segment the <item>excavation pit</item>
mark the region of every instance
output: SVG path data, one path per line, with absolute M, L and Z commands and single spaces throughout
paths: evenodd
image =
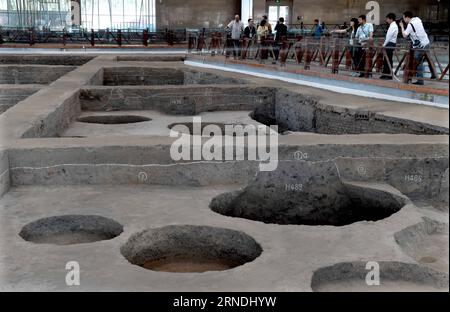
M 412 292 L 427 292 L 448 291 L 449 280 L 447 274 L 428 268 L 414 264 L 397 262 L 388 262 L 382 261 L 375 264 L 379 266 L 379 285 L 368 285 L 366 278 L 371 269 L 373 270 L 375 263 L 355 262 L 340 263 L 329 267 L 322 268 L 314 272 L 311 284 L 313 291 L 318 292 L 403 292 L 407 291 Z M 374 280 L 374 277 L 370 277 L 370 282 Z M 367 264 L 369 269 L 365 268 Z
M 179 273 L 201 273 L 209 271 L 221 271 L 231 269 L 252 261 L 262 253 L 262 248 L 255 240 L 246 234 L 238 231 L 216 227 L 184 225 L 174 226 L 146 230 L 133 235 L 121 249 L 123 256 L 131 263 L 149 270 Z
M 400 231 L 395 234 L 395 240 L 405 253 L 422 265 L 444 272 L 448 272 L 449 268 L 449 250 L 448 246 L 449 236 L 449 231 L 448 224 L 443 223 L 424 217 L 424 221 L 415 225 L 406 228 Z
M 44 244 L 67 245 L 89 243 L 104 240 L 109 240 L 115 238 L 123 232 L 123 226 L 114 220 L 100 216 L 92 215 L 64 215 L 40 219 L 36 221 L 29 223 L 24 226 L 19 234 L 24 240 L 39 244 Z
M 371 134 L 379 133 L 390 134 L 440 135 L 448 134 L 448 128 L 434 126 L 429 124 L 401 118 L 384 115 L 375 110 L 346 108 L 329 104 L 325 104 L 320 102 L 315 98 L 281 89 L 276 92 L 275 100 L 271 103 L 266 103 L 255 108 L 250 117 L 256 121 L 268 126 L 277 124 L 280 134 L 288 131 L 295 132 L 301 132 L 336 135 Z
M 0 84 L 36 84 L 47 85 L 65 75 L 76 68 L 75 66 L 67 66 L 41 65 L 0 65 Z
M 96 115 L 94 116 L 86 116 L 77 118 L 78 122 L 98 124 L 112 125 L 117 124 L 128 124 L 144 122 L 151 121 L 151 119 L 143 116 L 131 115 Z
M 6 87 L 0 85 L 0 114 L 1 114 L 21 101 L 25 99 L 38 91 L 43 85 L 30 85 L 26 86 L 22 85 L 9 85 Z
M 280 162 L 277 169 L 272 172 L 260 172 L 255 179 L 248 186 L 241 190 L 222 194 L 214 198 L 210 204 L 211 210 L 226 216 L 243 218 L 266 223 L 283 224 L 344 226 L 360 221 L 376 221 L 384 219 L 399 211 L 405 204 L 404 200 L 400 197 L 387 191 L 358 184 L 341 182 L 336 168 L 332 163 Z
M 227 77 L 211 73 L 185 69 L 168 68 L 136 67 L 115 67 L 111 68 L 103 68 L 103 85 L 108 86 L 134 86 L 138 85 L 145 86 L 178 85 L 199 85 L 222 84 L 244 84 L 248 83 L 244 80 Z
M 26 55 L 3 55 L 0 59 L 0 64 L 4 64 L 39 65 L 57 65 L 76 66 L 80 66 L 90 61 L 95 58 L 95 56 L 73 55 L 60 55 L 56 54 L 50 55 L 38 55 L 34 54 Z
M 268 105 L 273 102 L 273 91 L 269 88 L 263 88 L 255 86 L 243 85 L 204 85 L 172 86 L 168 85 L 160 86 L 121 86 L 109 87 L 87 86 L 80 91 L 79 97 L 79 101 L 82 111 L 96 111 L 100 112 L 113 111 L 120 111 L 153 110 L 169 115 L 176 115 L 191 116 L 198 115 L 204 112 L 227 111 L 244 111 L 247 113 L 255 109 L 255 106 L 262 105 Z

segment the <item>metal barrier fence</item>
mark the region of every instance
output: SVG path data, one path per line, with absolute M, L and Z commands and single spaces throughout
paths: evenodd
M 390 76 L 393 80 L 408 82 L 418 73 L 417 65 L 423 62 L 427 63 L 429 71 L 419 72 L 423 77 L 418 80 L 431 80 L 448 83 L 449 77 L 448 43 L 443 43 L 434 42 L 429 50 L 412 49 L 409 40 L 400 40 L 396 48 L 383 48 L 382 44 L 385 39 L 380 37 L 370 41 L 364 46 L 350 45 L 348 39 L 341 38 L 337 35 L 329 34 L 319 39 L 306 35 L 291 33 L 280 42 L 275 42 L 273 36 L 264 37 L 260 40 L 245 38 L 235 41 L 231 40 L 228 32 L 221 29 L 182 29 L 175 30 L 167 29 L 151 33 L 148 29 L 140 30 L 91 30 L 61 31 L 25 29 L 0 28 L 0 45 L 5 42 L 22 43 L 33 45 L 37 43 L 59 43 L 64 45 L 74 43 L 93 46 L 100 45 L 120 47 L 130 45 L 147 47 L 151 44 L 166 44 L 170 46 L 176 43 L 187 44 L 189 53 L 199 54 L 210 53 L 214 55 L 222 54 L 229 58 L 233 54 L 243 60 L 258 60 L 262 63 L 270 57 L 284 66 L 288 63 L 296 64 L 306 70 L 310 70 L 313 65 L 328 69 L 334 74 L 346 72 L 364 77 L 368 77 L 375 73 L 379 73 Z M 388 60 L 392 51 L 393 61 Z
M 435 42 L 444 42 L 448 44 L 449 40 L 449 22 L 424 22 L 424 27 L 431 40 Z M 302 35 L 311 34 L 314 28 L 314 24 L 298 23 L 289 25 L 289 29 L 293 34 L 297 34 Z M 374 25 L 374 37 L 381 37 L 387 32 L 388 28 L 388 24 L 382 24 L 378 25 Z M 324 33 L 325 35 L 329 34 L 333 31 L 339 29 L 345 29 L 350 26 L 342 24 L 329 24 L 324 29 Z
M 189 36 L 194 36 L 198 39 L 202 36 L 206 38 L 220 32 L 225 39 L 226 34 L 223 28 L 166 29 L 155 31 L 150 31 L 147 29 L 135 29 L 131 28 L 123 29 L 112 29 L 114 28 L 96 30 L 79 28 L 71 29 L 60 28 L 56 29 L 42 28 L 18 28 L 2 27 L 0 24 L 0 44 L 5 43 L 22 43 L 33 45 L 39 43 L 54 43 L 59 44 L 80 43 L 89 44 L 94 47 L 96 44 L 119 45 L 145 45 L 159 43 L 176 44 L 188 43 Z M 448 23 L 429 23 L 424 25 L 432 41 L 441 42 L 448 45 L 449 40 L 449 28 Z M 314 25 L 301 23 L 289 25 L 288 35 L 288 39 L 294 39 L 300 36 L 306 37 L 312 35 Z M 331 36 L 333 30 L 339 29 L 343 29 L 345 25 L 337 25 L 328 25 L 324 30 L 324 36 L 327 37 Z M 376 25 L 374 31 L 374 36 L 381 37 L 387 32 L 387 25 Z
M 113 30 L 87 30 L 81 29 L 73 31 L 61 30 L 51 30 L 47 29 L 39 30 L 32 28 L 27 29 L 3 28 L 0 27 L 0 44 L 5 43 L 20 43 L 32 46 L 39 43 L 74 44 L 80 44 L 93 46 L 98 45 L 109 45 L 113 46 L 136 45 L 148 46 L 150 44 L 154 44 L 163 43 L 168 45 L 172 45 L 178 43 L 185 43 L 187 39 L 187 34 L 186 29 L 178 30 L 171 30 L 167 29 L 150 33 L 149 29 L 139 30 L 127 29 L 123 30 L 119 29 Z
M 285 66 L 289 64 L 296 65 L 305 70 L 310 70 L 314 66 L 320 69 L 329 69 L 332 74 L 344 73 L 356 75 L 363 77 L 369 77 L 376 73 L 397 81 L 410 82 L 418 73 L 418 80 L 430 80 L 448 83 L 449 77 L 448 45 L 437 44 L 426 50 L 412 48 L 410 41 L 401 39 L 395 48 L 383 47 L 384 38 L 376 38 L 363 45 L 350 45 L 348 39 L 339 38 L 335 36 L 324 37 L 317 39 L 310 37 L 298 36 L 294 39 L 283 38 L 282 42 L 276 42 L 272 36 L 264 37 L 259 40 L 255 37 L 252 39 L 244 38 L 237 41 L 230 39 L 227 33 L 216 32 L 211 34 L 202 33 L 196 37 L 192 35 L 188 37 L 188 52 L 192 54 L 207 55 L 224 55 L 227 59 L 233 55 L 236 59 L 245 60 L 254 60 L 264 63 L 270 58 L 275 63 Z M 418 71 L 418 64 L 427 64 L 428 71 Z M 392 55 L 392 62 L 389 56 Z

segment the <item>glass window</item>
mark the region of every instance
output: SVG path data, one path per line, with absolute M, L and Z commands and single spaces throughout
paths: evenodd
M 156 19 L 155 0 L 80 0 L 81 10 L 81 27 L 88 29 L 144 29 L 155 30 L 156 26 Z M 0 0 L 0 25 L 12 27 L 25 27 L 34 26 L 39 28 L 46 27 L 53 29 L 66 27 L 68 28 L 72 25 L 71 16 L 71 0 L 31 0 L 21 1 L 22 6 L 17 7 L 18 0 Z
M 272 25 L 276 25 L 280 17 L 282 17 L 284 18 L 286 23 L 288 23 L 289 19 L 289 6 L 269 6 L 269 16 L 268 14 L 269 21 Z
M 248 24 L 248 20 L 249 18 L 253 18 L 253 0 L 242 0 L 241 9 L 241 15 L 242 13 L 241 19 L 245 26 L 246 25 Z
M 93 28 L 94 29 L 140 29 L 149 28 L 150 31 L 155 30 L 156 26 L 155 5 L 155 0 L 81 0 L 82 27 L 89 29 Z

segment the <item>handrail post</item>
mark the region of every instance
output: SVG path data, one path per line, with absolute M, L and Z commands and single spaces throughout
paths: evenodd
M 340 46 L 338 43 L 337 37 L 333 39 L 334 43 L 334 46 L 332 52 L 332 73 L 334 74 L 338 74 L 339 68 L 339 62 L 340 50 Z
M 305 61 L 304 68 L 305 70 L 309 70 L 310 69 L 311 57 L 312 59 L 311 51 L 309 45 L 309 40 L 305 38 Z
M 413 78 L 411 77 L 415 76 L 415 64 L 414 51 L 411 43 L 409 51 L 407 53 L 406 57 L 406 61 L 404 71 L 403 83 L 407 83 Z
M 373 54 L 373 46 L 374 42 L 373 39 L 369 39 L 368 42 L 368 46 L 366 50 L 365 60 L 364 75 L 367 79 L 368 78 L 372 71 L 372 67 L 373 59 L 372 60 Z
M 285 67 L 289 49 L 289 44 L 286 37 L 284 36 L 283 35 L 282 40 L 281 49 L 279 54 L 280 59 L 280 63 L 282 67 Z
M 384 48 L 382 43 L 381 40 L 378 44 L 377 50 L 376 52 L 377 56 L 376 61 L 376 72 L 379 73 L 382 71 L 384 62 L 384 55 L 383 50 Z M 389 47 L 388 47 L 389 49 L 391 48 Z M 388 61 L 387 59 L 386 62 Z
M 29 44 L 30 46 L 34 45 L 34 31 L 33 27 L 30 27 L 29 30 L 28 38 L 29 40 Z
M 95 36 L 94 29 L 91 29 L 91 33 L 90 40 L 91 46 L 94 47 L 95 45 Z
M 65 28 L 63 30 L 63 45 L 65 48 L 66 44 L 66 40 L 67 32 Z
M 146 48 L 148 46 L 149 32 L 148 28 L 147 28 L 143 30 L 143 44 Z
M 122 45 L 122 33 L 120 29 L 118 29 L 117 34 L 117 42 L 119 47 L 123 46 Z

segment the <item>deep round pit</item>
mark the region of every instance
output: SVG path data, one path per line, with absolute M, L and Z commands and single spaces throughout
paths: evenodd
M 115 238 L 123 232 L 123 226 L 114 220 L 100 216 L 92 215 L 64 215 L 62 216 L 56 216 L 40 219 L 27 224 L 24 226 L 19 234 L 24 240 L 40 244 L 45 244 L 66 245 L 88 243 Z
M 102 124 L 127 124 L 144 122 L 151 121 L 151 119 L 143 116 L 129 115 L 96 115 L 94 116 L 86 116 L 77 118 L 78 123 L 79 122 L 87 123 Z
M 340 179 L 336 167 L 333 163 L 291 162 L 279 162 L 277 170 L 270 172 L 259 172 L 255 180 L 251 181 L 249 185 L 241 190 L 225 193 L 214 198 L 209 205 L 212 210 L 226 216 L 235 217 L 276 224 L 325 225 L 342 226 L 361 221 L 376 221 L 386 218 L 399 211 L 405 204 L 404 199 L 395 194 L 379 188 L 357 183 L 343 183 Z
M 149 229 L 135 234 L 122 246 L 121 251 L 124 257 L 131 263 L 149 270 L 180 273 L 202 273 L 208 271 L 219 271 L 231 269 L 256 259 L 262 252 L 260 245 L 252 238 L 246 234 L 238 231 L 216 227 L 184 225 L 177 226 L 173 225 L 155 229 Z

